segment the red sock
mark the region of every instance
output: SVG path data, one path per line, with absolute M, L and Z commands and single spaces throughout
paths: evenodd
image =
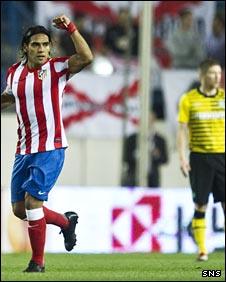
M 48 224 L 53 224 L 58 226 L 63 229 L 65 229 L 69 226 L 69 222 L 67 218 L 62 214 L 56 212 L 49 209 L 44 206 L 43 205 L 43 210 L 47 225 Z
M 44 216 L 43 218 L 36 220 L 28 221 L 28 231 L 31 245 L 32 251 L 32 260 L 38 264 L 42 266 L 44 265 L 44 251 L 46 232 L 46 221 Z

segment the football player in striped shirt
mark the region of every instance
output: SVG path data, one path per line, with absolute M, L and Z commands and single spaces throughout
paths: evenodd
M 193 235 L 198 247 L 198 261 L 204 261 L 208 260 L 208 251 L 206 245 L 206 230 L 205 215 L 210 193 L 214 194 L 213 195 L 214 202 L 221 202 L 224 212 L 225 210 L 225 91 L 220 86 L 222 71 L 219 62 L 212 59 L 206 59 L 200 66 L 200 87 L 191 90 L 183 95 L 180 100 L 178 119 L 179 123 L 178 136 L 178 148 L 181 170 L 186 177 L 189 174 L 193 200 L 195 207 L 194 215 L 191 223 Z M 187 132 L 189 135 L 190 161 L 187 161 L 186 154 Z
M 44 251 L 46 231 L 46 224 L 53 224 L 59 226 L 63 234 L 65 247 L 67 251 L 71 251 L 76 243 L 75 227 L 76 227 L 78 216 L 75 212 L 71 211 L 61 214 L 49 209 L 43 205 L 43 202 L 48 200 L 48 195 L 55 183 L 62 169 L 64 161 L 65 150 L 68 146 L 64 130 L 61 111 L 63 91 L 66 84 L 70 77 L 80 71 L 92 62 L 93 58 L 92 52 L 84 39 L 77 29 L 75 24 L 65 15 L 61 15 L 54 18 L 52 22 L 56 28 L 65 30 L 71 38 L 75 48 L 75 54 L 69 57 L 51 58 L 50 53 L 52 41 L 49 31 L 44 26 L 34 26 L 29 28 L 25 33 L 23 37 L 21 46 L 22 58 L 20 62 L 13 65 L 8 69 L 7 78 L 7 86 L 1 97 L 1 109 L 15 103 L 18 123 L 18 139 L 11 183 L 11 199 L 13 211 L 18 218 L 28 221 L 28 230 L 32 251 L 32 257 L 25 272 L 45 272 Z

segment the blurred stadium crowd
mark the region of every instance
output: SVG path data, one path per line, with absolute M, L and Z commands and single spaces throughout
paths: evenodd
M 173 17 L 172 17 L 160 24 L 161 9 L 154 9 L 153 14 L 153 27 L 152 31 L 153 37 L 152 64 L 154 81 L 152 89 L 153 106 L 158 118 L 164 119 L 164 106 L 163 95 L 161 85 L 161 69 L 168 69 L 177 68 L 186 69 L 196 69 L 198 65 L 204 58 L 209 57 L 217 59 L 221 62 L 223 69 L 225 66 L 225 1 L 214 1 L 212 22 L 210 24 L 210 32 L 206 32 L 202 19 L 194 16 L 192 10 L 188 8 L 192 1 L 185 1 L 188 5 L 181 6 L 171 1 L 167 8 Z M 107 9 L 100 13 L 92 3 L 98 1 L 59 1 L 70 4 L 70 12 L 78 28 L 89 44 L 96 58 L 106 58 L 112 66 L 115 71 L 123 69 L 126 61 L 129 58 L 131 66 L 138 66 L 139 42 L 139 13 L 134 16 L 131 12 L 132 6 L 136 1 L 118 1 L 127 3 L 112 13 Z M 5 77 L 7 68 L 18 59 L 17 54 L 19 49 L 22 32 L 32 25 L 40 24 L 37 16 L 39 7 L 38 6 L 40 1 L 2 1 L 1 10 L 1 40 L 2 44 L 1 53 L 1 66 L 2 70 L 1 75 L 1 92 L 5 86 Z M 65 36 L 64 33 L 56 31 L 51 27 L 50 16 L 48 21 L 46 21 L 47 27 L 51 29 L 53 38 L 55 55 L 69 55 L 73 53 L 73 46 L 69 37 Z M 165 8 L 163 3 L 167 1 L 155 1 L 162 2 L 162 12 Z M 55 1 L 43 1 L 54 4 Z

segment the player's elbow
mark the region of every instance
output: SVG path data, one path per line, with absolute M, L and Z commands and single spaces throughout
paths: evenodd
M 80 65 L 80 69 L 82 69 L 86 67 L 92 63 L 93 59 L 93 55 L 91 54 L 84 56 L 82 60 Z
M 90 51 L 90 53 L 86 55 L 85 62 L 84 61 L 85 65 L 85 66 L 90 65 L 93 61 L 94 58 L 92 53 Z

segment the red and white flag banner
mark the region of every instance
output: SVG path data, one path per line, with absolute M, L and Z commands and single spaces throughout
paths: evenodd
M 138 85 L 137 75 L 134 73 L 129 76 L 129 85 L 126 87 L 123 75 L 119 73 L 106 77 L 96 75 L 90 72 L 82 72 L 78 75 L 73 77 L 68 83 L 65 89 L 63 104 L 63 122 L 68 134 L 78 137 L 120 137 L 123 133 L 123 122 L 126 122 L 126 129 L 125 134 L 129 134 L 136 131 L 139 117 L 139 108 Z
M 128 87 L 125 87 L 125 82 L 122 73 L 117 72 L 108 77 L 100 76 L 88 71 L 84 71 L 71 78 L 66 86 L 63 101 L 63 121 L 68 135 L 79 137 L 106 138 L 116 138 L 120 137 L 124 134 L 128 135 L 138 130 L 139 118 L 140 112 L 139 84 L 138 75 L 136 71 L 130 73 Z M 196 71 L 180 70 L 164 70 L 162 73 L 162 86 L 164 97 L 166 120 L 169 132 L 174 136 L 177 128 L 177 117 L 178 103 L 181 95 L 190 89 L 194 83 L 198 83 L 198 74 Z M 124 103 L 124 96 L 126 92 L 125 106 Z M 222 81 L 222 87 L 224 87 L 224 81 Z M 122 131 L 125 127 L 125 132 Z

